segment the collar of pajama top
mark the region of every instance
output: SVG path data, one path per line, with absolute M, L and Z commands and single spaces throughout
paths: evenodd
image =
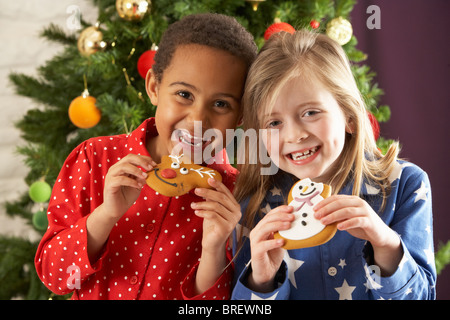
M 153 117 L 144 122 L 129 135 L 121 135 L 93 138 L 86 141 L 73 150 L 66 160 L 54 186 L 48 209 L 49 227 L 39 245 L 35 260 L 36 269 L 40 278 L 47 287 L 56 294 L 66 294 L 74 291 L 71 299 L 229 299 L 231 293 L 232 267 L 226 269 L 215 285 L 202 294 L 196 296 L 194 290 L 196 270 L 201 253 L 202 227 L 202 219 L 195 216 L 190 206 L 191 202 L 202 201 L 192 192 L 179 197 L 167 197 L 160 195 L 149 187 L 145 185 L 138 199 L 113 228 L 107 241 L 97 261 L 91 265 L 86 252 L 87 243 L 86 222 L 89 213 L 102 203 L 104 178 L 109 168 L 129 153 L 148 155 L 146 148 L 146 139 L 158 135 Z M 229 189 L 233 188 L 237 171 L 228 164 L 220 165 L 212 164 L 208 166 L 222 173 L 224 183 Z M 219 156 L 228 160 L 224 149 Z M 227 249 L 228 257 L 232 253 Z
M 244 246 L 235 262 L 235 285 L 231 299 L 378 299 L 434 299 L 436 276 L 433 248 L 431 194 L 430 184 L 427 174 L 418 167 L 409 162 L 399 161 L 392 172 L 390 179 L 392 189 L 387 201 L 386 208 L 380 215 L 383 221 L 393 229 L 400 237 L 404 253 L 403 257 L 395 273 L 389 277 L 381 277 L 379 270 L 373 263 L 373 253 L 370 243 L 352 236 L 347 232 L 338 230 L 335 236 L 327 243 L 316 247 L 285 251 L 284 260 L 275 278 L 275 290 L 268 293 L 254 292 L 247 287 L 247 278 L 251 269 L 250 260 L 251 256 L 248 237 L 249 230 L 238 224 L 237 235 L 242 231 L 246 239 Z M 264 214 L 283 203 L 294 181 L 290 176 L 281 174 L 267 194 L 261 206 Z M 371 205 L 375 212 L 380 212 L 381 198 L 379 189 L 364 182 L 360 195 Z M 347 184 L 340 193 L 350 195 L 354 184 Z M 248 199 L 240 205 L 243 213 L 248 203 Z M 235 232 L 233 248 L 237 247 Z

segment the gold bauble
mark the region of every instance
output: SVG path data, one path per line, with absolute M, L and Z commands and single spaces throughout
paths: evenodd
M 116 9 L 120 17 L 128 21 L 139 21 L 143 19 L 146 14 L 150 11 L 151 5 L 151 0 L 116 0 Z
M 257 11 L 258 7 L 260 3 L 265 1 L 267 0 L 246 0 L 246 1 L 251 3 L 254 11 Z
M 101 49 L 106 48 L 106 42 L 103 41 L 103 35 L 101 31 L 96 26 L 92 26 L 83 30 L 79 36 L 77 46 L 79 51 L 82 55 L 87 57 Z
M 341 45 L 344 45 L 350 41 L 353 33 L 352 25 L 349 21 L 342 17 L 338 17 L 331 20 L 327 25 L 326 34 L 331 38 L 336 41 Z

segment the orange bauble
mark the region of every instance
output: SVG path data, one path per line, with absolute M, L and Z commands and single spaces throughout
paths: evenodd
M 79 96 L 72 101 L 69 107 L 68 111 L 71 122 L 76 126 L 80 128 L 85 129 L 93 127 L 99 123 L 101 116 L 100 110 L 95 106 L 96 98 L 89 96 L 85 97 Z

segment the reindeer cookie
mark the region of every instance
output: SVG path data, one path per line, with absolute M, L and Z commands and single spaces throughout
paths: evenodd
M 146 181 L 151 188 L 163 195 L 171 197 L 174 196 L 179 196 L 187 193 L 194 188 L 198 187 L 205 188 L 211 188 L 207 181 L 209 178 L 213 178 L 218 181 L 222 181 L 222 178 L 219 172 L 210 168 L 194 164 L 189 164 L 185 163 L 180 159 L 184 156 L 173 156 L 169 155 L 162 157 L 162 161 L 150 172 Z
M 298 181 L 291 189 L 288 198 L 289 203 L 294 209 L 295 220 L 292 224 L 290 229 L 281 231 L 274 234 L 274 238 L 280 238 L 285 239 L 284 249 L 296 249 L 316 246 L 327 242 L 334 236 L 337 230 L 337 223 L 325 226 L 320 221 L 315 218 L 313 209 L 314 205 L 331 195 L 331 186 L 320 183 L 315 183 L 308 178 Z

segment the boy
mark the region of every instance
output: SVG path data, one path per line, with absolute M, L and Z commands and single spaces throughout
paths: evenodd
M 213 128 L 222 132 L 238 125 L 242 114 L 240 103 L 247 71 L 255 56 L 257 49 L 252 37 L 235 19 L 217 14 L 201 14 L 187 17 L 169 26 L 160 42 L 154 65 L 146 80 L 147 91 L 152 102 L 157 108 L 155 118 L 150 118 L 129 135 L 93 138 L 83 143 L 69 155 L 54 186 L 48 210 L 49 227 L 39 246 L 35 261 L 37 273 L 48 288 L 58 294 L 65 294 L 75 290 L 72 299 L 229 299 L 232 270 L 226 253 L 226 242 L 240 217 L 240 208 L 231 193 L 237 171 L 228 164 L 209 164 L 223 175 L 223 183 L 210 179 L 209 183 L 214 189 L 198 189 L 183 196 L 170 198 L 160 195 L 146 185 L 145 180 L 149 171 L 178 144 L 188 148 L 196 154 L 212 143 L 194 135 L 194 126 L 201 122 L 202 130 Z M 227 157 L 224 150 L 215 157 Z M 173 141 L 173 132 L 178 139 Z

